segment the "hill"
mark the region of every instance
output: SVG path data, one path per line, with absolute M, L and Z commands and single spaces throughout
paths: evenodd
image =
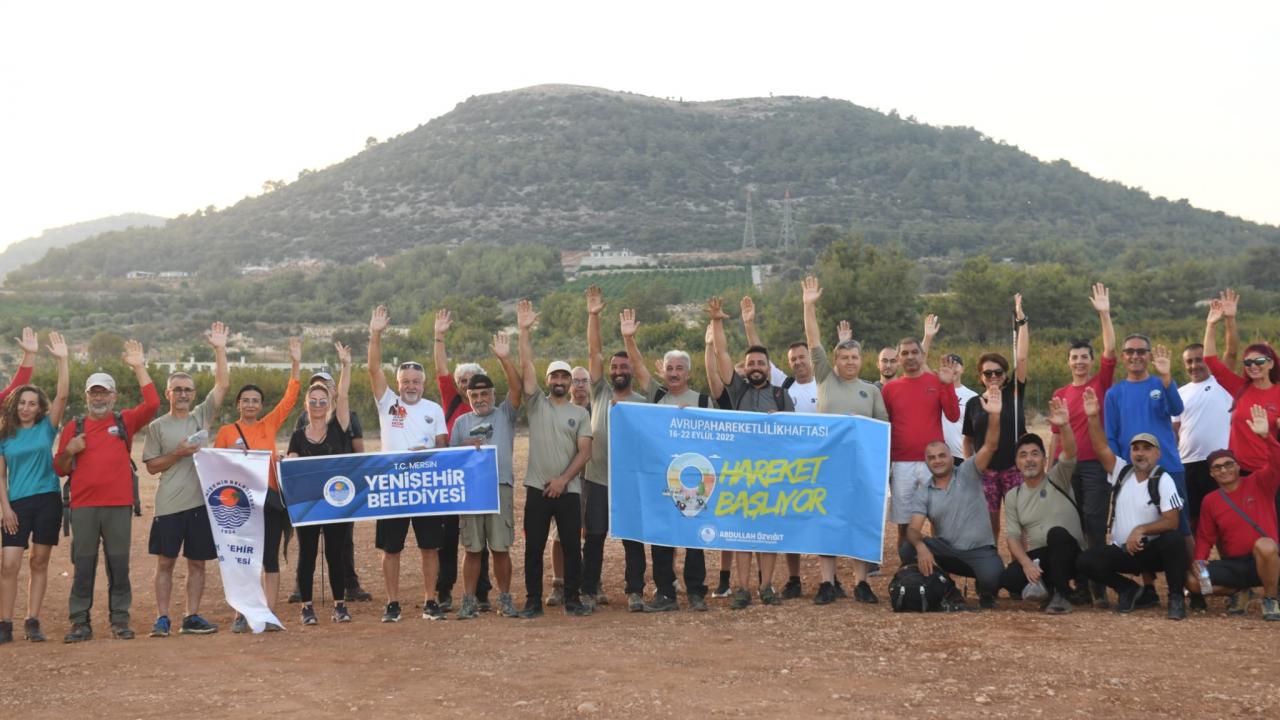
M 163 225 L 167 220 L 162 217 L 138 213 L 127 213 L 45 230 L 40 235 L 11 243 L 0 254 L 0 279 L 13 270 L 23 265 L 37 261 L 51 249 L 64 247 L 107 232 Z

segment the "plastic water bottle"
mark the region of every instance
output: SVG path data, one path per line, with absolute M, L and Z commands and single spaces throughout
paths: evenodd
M 1210 578 L 1207 562 L 1199 559 L 1196 563 L 1197 575 L 1200 588 L 1200 593 L 1205 596 L 1213 595 L 1213 589 Z

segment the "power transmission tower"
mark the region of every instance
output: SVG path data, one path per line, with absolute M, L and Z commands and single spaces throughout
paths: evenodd
M 752 192 L 749 188 L 746 193 L 746 219 L 744 228 L 742 250 L 753 250 L 757 248 L 757 245 L 753 221 L 752 196 Z
M 792 219 L 791 198 L 789 188 L 784 194 L 779 247 L 785 251 L 791 251 L 796 249 L 796 244 L 795 231 Z

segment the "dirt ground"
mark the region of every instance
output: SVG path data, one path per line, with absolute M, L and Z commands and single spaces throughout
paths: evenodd
M 778 607 L 729 611 L 726 600 L 712 600 L 709 613 L 630 614 L 622 602 L 623 553 L 619 541 L 607 542 L 604 588 L 614 602 L 588 618 L 567 618 L 551 607 L 543 620 L 519 621 L 487 614 L 474 621 L 425 622 L 406 604 L 406 617 L 400 624 L 379 624 L 383 599 L 350 605 L 355 622 L 340 626 L 327 621 L 329 607 L 319 608 L 320 625 L 300 627 L 295 604 L 278 606 L 288 632 L 255 636 L 233 635 L 216 563 L 211 566 L 202 614 L 223 628 L 214 636 L 177 636 L 160 639 L 145 636 L 154 617 L 153 558 L 146 554 L 151 502 L 144 500 L 144 518 L 135 520 L 132 569 L 134 641 L 109 638 L 105 574 L 97 582 L 94 641 L 78 645 L 63 645 L 71 568 L 66 540 L 55 550 L 43 622 L 51 643 L 15 642 L 0 649 L 7 670 L 0 708 L 8 718 L 343 717 L 810 717 L 1280 717 L 1280 685 L 1276 682 L 1280 624 L 1263 623 L 1255 606 L 1248 618 L 1226 618 L 1220 598 L 1211 601 L 1212 612 L 1177 624 L 1164 619 L 1164 609 L 1140 611 L 1126 618 L 1086 608 L 1060 618 L 1041 615 L 1034 604 L 1002 598 L 996 611 L 947 615 L 902 615 L 845 600 L 822 608 L 810 602 L 819 579 L 816 558 L 803 559 L 804 598 Z M 366 589 L 381 595 L 380 557 L 373 549 L 373 523 L 357 525 L 357 566 Z M 404 563 L 401 599 L 421 598 L 422 584 L 415 564 Z M 174 616 L 182 615 L 185 568 L 180 561 L 175 582 Z M 516 602 L 522 602 L 522 540 L 514 547 Z M 871 585 L 884 598 L 895 558 Z M 24 568 L 17 610 L 19 628 L 26 604 Z M 144 498 L 153 495 L 154 481 L 144 475 Z M 712 585 L 719 558 L 708 557 Z M 775 584 L 786 582 L 782 562 Z M 292 586 L 289 566 L 281 586 Z

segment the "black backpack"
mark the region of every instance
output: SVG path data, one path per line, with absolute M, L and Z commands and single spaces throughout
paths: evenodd
M 138 477 L 136 464 L 132 458 L 132 447 L 127 428 L 120 411 L 114 411 L 113 415 L 118 435 L 123 441 L 130 458 L 130 462 L 133 498 L 133 516 L 141 516 L 141 508 Z M 62 491 L 64 513 L 63 518 L 63 536 L 70 535 L 71 489 L 71 474 L 68 475 Z M 84 434 L 85 416 L 76 417 L 73 437 Z M 72 474 L 75 467 L 73 463 Z
M 893 577 L 889 586 L 890 604 L 893 612 L 938 612 L 944 610 L 944 601 L 955 600 L 959 597 L 959 592 L 955 584 L 947 574 L 936 566 L 933 573 L 926 577 L 915 564 L 908 564 L 901 567 Z
M 1154 505 L 1159 512 L 1161 501 L 1159 490 L 1159 478 L 1165 471 L 1158 465 L 1153 468 L 1146 483 L 1149 497 L 1149 504 Z M 1115 504 L 1124 481 L 1133 473 L 1134 468 L 1132 464 L 1128 464 L 1121 472 L 1112 490 L 1111 497 L 1111 511 L 1108 518 L 1108 532 L 1113 524 L 1115 513 Z

